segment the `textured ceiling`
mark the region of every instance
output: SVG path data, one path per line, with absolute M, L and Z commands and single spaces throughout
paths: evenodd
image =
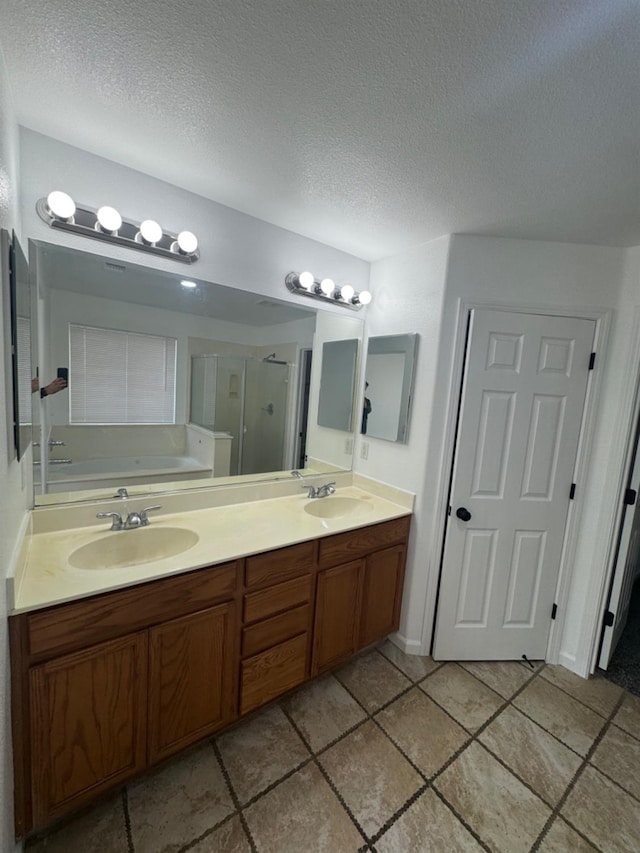
M 20 123 L 248 213 L 370 260 L 450 232 L 472 233 L 614 245 L 640 245 L 640 5 L 635 0 L 139 0 L 0 0 L 1 37 Z

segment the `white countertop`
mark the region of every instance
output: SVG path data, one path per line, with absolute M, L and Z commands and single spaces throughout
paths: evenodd
M 306 504 L 333 500 L 333 496 L 313 500 L 297 495 L 167 514 L 155 513 L 150 515 L 150 527 L 179 527 L 194 531 L 199 538 L 196 544 L 178 555 L 124 568 L 96 569 L 77 569 L 70 564 L 69 557 L 79 548 L 91 542 L 112 537 L 136 537 L 140 530 L 110 531 L 108 520 L 96 525 L 31 534 L 25 556 L 13 581 L 13 613 L 29 611 L 228 561 L 238 558 L 370 525 L 411 514 L 411 497 L 401 503 L 381 496 L 382 488 L 375 488 L 376 493 L 354 486 L 338 489 L 336 497 L 356 498 L 361 504 L 357 514 L 330 518 L 317 518 L 303 511 Z

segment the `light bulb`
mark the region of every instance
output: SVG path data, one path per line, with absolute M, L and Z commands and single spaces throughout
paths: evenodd
M 340 295 L 343 300 L 347 302 L 351 301 L 355 293 L 354 288 L 349 285 L 344 285 L 340 291 Z
M 302 288 L 306 290 L 310 290 L 313 285 L 315 280 L 313 274 L 308 271 L 304 271 L 298 276 L 298 280 L 299 284 Z
M 335 285 L 334 281 L 330 278 L 326 278 L 321 281 L 320 288 L 323 294 L 328 296 L 332 294 L 335 289 Z
M 73 200 L 67 193 L 60 191 L 51 191 L 47 197 L 47 206 L 51 214 L 60 219 L 69 220 L 73 217 L 76 210 L 76 206 Z
M 358 300 L 362 305 L 366 305 L 370 303 L 372 299 L 372 296 L 370 292 L 366 290 L 362 290 L 358 296 Z
M 183 231 L 178 234 L 177 241 L 179 250 L 185 254 L 192 254 L 198 249 L 198 241 L 195 235 L 189 231 Z
M 193 281 L 187 280 L 181 280 L 181 285 L 185 288 L 187 288 L 192 289 L 197 287 L 197 283 Z
M 101 206 L 97 212 L 97 222 L 101 229 L 107 232 L 113 233 L 118 231 L 122 224 L 122 218 L 118 211 L 114 208 L 109 206 Z
M 154 244 L 161 240 L 163 234 L 161 226 L 153 220 L 148 219 L 142 222 L 140 226 L 139 232 L 143 240 L 147 243 Z

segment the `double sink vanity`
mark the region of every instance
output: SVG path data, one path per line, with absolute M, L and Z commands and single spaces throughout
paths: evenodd
M 413 496 L 349 474 L 339 475 L 335 494 L 314 498 L 293 494 L 229 503 L 205 491 L 157 498 L 165 507 L 150 514 L 148 524 L 129 530 L 109 530 L 110 519 L 95 523 L 100 504 L 35 510 L 14 580 L 14 610 L 10 619 L 16 802 L 16 833 L 19 837 L 43 827 L 175 753 L 225 727 L 309 679 L 326 672 L 358 651 L 398 629 Z M 126 510 L 137 514 L 152 501 L 129 497 Z M 106 507 L 116 512 L 125 501 Z

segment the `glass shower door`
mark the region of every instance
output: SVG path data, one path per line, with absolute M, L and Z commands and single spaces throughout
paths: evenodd
M 240 473 L 261 473 L 281 470 L 286 467 L 284 458 L 286 433 L 289 368 L 287 364 L 280 364 L 276 362 L 248 360 L 246 364 L 246 382 L 243 447 Z

